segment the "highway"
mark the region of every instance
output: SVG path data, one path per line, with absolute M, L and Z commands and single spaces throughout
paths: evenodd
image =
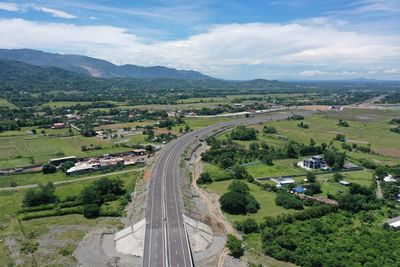
M 247 125 L 276 120 L 286 119 L 290 114 L 289 112 L 282 112 L 278 113 L 271 113 L 254 117 L 229 121 L 210 126 L 188 133 L 172 142 L 163 149 L 154 164 L 150 182 L 146 218 L 146 228 L 143 261 L 143 266 L 150 267 L 175 266 L 173 267 L 193 266 L 190 248 L 184 225 L 182 209 L 181 193 L 179 187 L 179 163 L 186 148 L 197 139 L 201 137 L 213 135 L 218 131 L 230 128 L 239 125 Z M 303 111 L 296 114 L 308 115 L 313 112 L 308 111 Z

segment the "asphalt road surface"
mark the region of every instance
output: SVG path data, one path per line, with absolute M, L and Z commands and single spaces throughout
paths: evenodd
M 146 228 L 143 261 L 143 266 L 148 267 L 155 267 L 172 266 L 176 267 L 193 266 L 190 248 L 184 224 L 182 209 L 182 203 L 178 181 L 179 175 L 179 163 L 186 148 L 198 139 L 206 136 L 210 136 L 221 130 L 227 129 L 239 125 L 250 125 L 269 121 L 286 119 L 290 114 L 289 112 L 280 112 L 278 113 L 271 113 L 249 118 L 234 120 L 217 124 L 188 133 L 172 142 L 166 147 L 162 151 L 155 163 L 151 177 L 146 217 Z M 311 111 L 303 111 L 296 114 L 308 115 L 312 113 Z

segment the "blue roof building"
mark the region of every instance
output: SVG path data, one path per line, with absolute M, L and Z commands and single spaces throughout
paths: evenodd
M 306 188 L 299 186 L 292 188 L 292 191 L 296 193 L 303 194 L 305 193 L 306 189 Z

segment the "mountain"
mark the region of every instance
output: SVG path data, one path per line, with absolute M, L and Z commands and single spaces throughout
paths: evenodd
M 36 50 L 26 49 L 0 49 L 0 59 L 20 61 L 29 64 L 44 67 L 55 67 L 70 71 L 89 75 L 94 77 L 109 78 L 128 78 L 147 79 L 162 78 L 190 80 L 209 80 L 213 78 L 192 70 L 178 70 L 161 66 L 145 67 L 134 65 L 126 65 L 118 66 L 107 61 L 85 56 L 78 55 L 58 54 L 44 52 Z

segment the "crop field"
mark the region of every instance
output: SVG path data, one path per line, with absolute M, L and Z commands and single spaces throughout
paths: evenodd
M 119 152 L 128 150 L 127 148 L 119 147 L 112 147 L 112 144 L 108 141 L 102 140 L 98 138 L 88 138 L 80 136 L 64 137 L 59 138 L 36 135 L 28 135 L 30 136 L 0 137 L 0 168 L 4 168 L 27 165 L 34 163 L 43 163 L 57 156 L 57 154 L 62 153 L 66 156 L 91 156 L 95 155 Z M 81 147 L 85 145 L 87 146 L 91 144 L 102 146 L 104 149 L 85 152 L 81 152 Z
M 48 106 L 51 108 L 55 108 L 68 107 L 73 106 L 78 104 L 83 105 L 88 105 L 92 103 L 93 102 L 87 102 L 81 101 L 77 102 L 73 101 L 62 101 L 58 102 L 51 102 L 45 103 L 41 105 L 42 107 L 47 106 Z M 114 101 L 101 101 L 104 102 L 109 103 L 117 105 L 122 105 L 125 103 L 122 103 Z

